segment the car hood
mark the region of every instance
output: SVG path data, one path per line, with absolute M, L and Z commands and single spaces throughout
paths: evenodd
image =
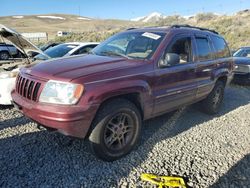
M 27 73 L 33 76 L 39 77 L 45 79 L 57 80 L 66 81 L 72 81 L 72 80 L 84 77 L 91 76 L 99 74 L 103 74 L 105 72 L 117 71 L 119 69 L 123 69 L 126 67 L 132 67 L 137 65 L 138 60 L 133 60 L 117 57 L 100 56 L 89 54 L 88 55 L 84 55 L 64 58 L 60 58 L 39 63 L 27 69 L 22 70 L 22 72 Z M 142 60 L 138 61 L 141 62 Z
M 250 65 L 250 58 L 246 57 L 234 57 L 233 60 L 234 58 L 234 63 L 240 65 L 240 64 L 245 65 Z
M 5 26 L 0 24 L 0 33 L 1 37 L 5 40 L 4 42 L 8 41 L 9 42 L 13 44 L 16 48 L 22 52 L 22 53 L 27 54 L 27 52 L 32 51 L 43 54 L 44 55 L 49 58 L 50 58 L 49 56 L 45 54 L 37 47 L 26 39 L 19 33 Z

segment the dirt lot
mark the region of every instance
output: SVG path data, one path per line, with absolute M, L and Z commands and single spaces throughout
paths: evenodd
M 124 187 L 136 187 L 145 186 L 149 187 L 151 185 L 140 181 L 139 175 L 144 172 L 166 175 L 175 175 L 183 176 L 188 178 L 188 184 L 193 187 L 249 187 L 250 181 L 250 87 L 230 86 L 226 90 L 224 103 L 220 113 L 215 116 L 209 116 L 200 112 L 193 106 L 184 108 L 174 113 L 170 113 L 160 117 L 151 120 L 144 123 L 141 142 L 136 150 L 121 160 L 110 163 L 100 161 L 90 154 L 86 143 L 79 140 L 72 140 L 61 135 L 38 130 L 35 123 L 33 123 L 11 108 L 0 108 L 0 187 L 36 187 L 40 186 L 45 187 L 117 187 L 118 185 Z

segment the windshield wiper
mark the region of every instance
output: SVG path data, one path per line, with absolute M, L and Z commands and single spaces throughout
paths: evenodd
M 102 52 L 101 53 L 101 54 L 114 56 L 118 56 L 123 57 L 129 59 L 130 59 L 132 58 L 128 56 L 124 54 L 123 54 L 113 51 L 104 51 Z

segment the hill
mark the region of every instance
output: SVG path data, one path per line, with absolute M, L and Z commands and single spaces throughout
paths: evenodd
M 245 10 L 241 11 L 232 15 L 221 15 L 214 13 L 201 13 L 191 16 L 181 16 L 177 15 L 171 16 L 165 16 L 159 13 L 159 14 L 154 13 L 154 18 L 151 13 L 147 16 L 141 17 L 143 19 L 139 19 L 139 22 L 143 21 L 145 25 L 150 26 L 164 26 L 176 24 L 187 24 L 195 26 L 203 27 L 215 30 L 219 32 L 228 41 L 229 45 L 232 49 L 236 49 L 242 46 L 250 46 L 250 9 Z M 145 20 L 149 20 L 146 23 Z
M 87 32 L 98 31 L 102 32 L 104 31 L 108 31 L 120 29 L 124 29 L 128 27 L 133 27 L 137 23 L 123 20 L 98 19 L 82 17 L 76 15 L 56 14 L 50 14 L 48 15 L 40 15 L 18 16 L 14 16 L 0 17 L 0 23 L 16 30 L 21 33 L 24 32 L 47 32 L 49 35 L 49 39 L 54 39 L 58 31 L 62 31 L 78 33 Z
M 247 9 L 231 15 L 221 15 L 214 13 L 202 13 L 191 16 L 181 16 L 177 15 L 171 16 L 167 16 L 160 13 L 154 12 L 148 15 L 133 19 L 129 21 L 112 19 L 99 19 L 84 17 L 80 17 L 76 15 L 56 14 L 44 15 L 16 16 L 0 17 L 0 23 L 16 30 L 19 32 L 48 32 L 50 40 L 61 41 L 101 41 L 113 34 L 122 30 L 132 27 L 155 26 L 164 26 L 176 24 L 187 24 L 216 30 L 225 37 L 232 49 L 236 49 L 242 46 L 250 46 L 250 10 Z M 64 31 L 71 32 L 74 34 L 64 37 L 56 37 L 57 31 Z

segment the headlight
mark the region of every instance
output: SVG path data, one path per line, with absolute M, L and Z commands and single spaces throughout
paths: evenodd
M 56 104 L 63 104 L 67 105 L 76 104 L 81 96 L 84 89 L 83 85 L 70 83 L 51 80 L 47 82 L 41 93 L 39 100 L 39 102 L 51 103 Z
M 0 74 L 0 79 L 11 78 L 13 78 L 17 76 L 18 72 L 3 72 L 1 73 Z

